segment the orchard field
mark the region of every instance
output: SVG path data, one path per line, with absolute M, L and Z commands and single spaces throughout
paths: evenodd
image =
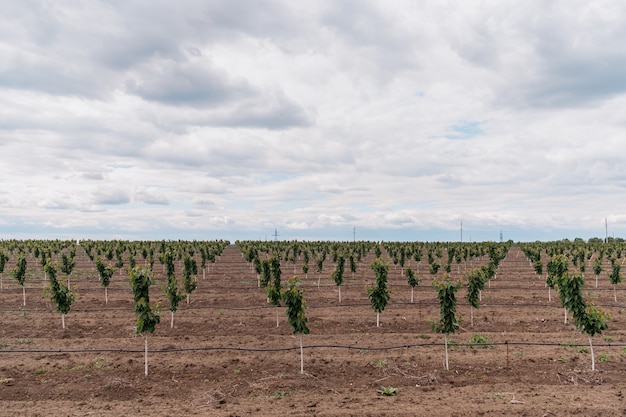
M 539 276 L 521 245 L 500 243 L 491 247 L 505 248 L 494 277 L 484 283 L 479 308 L 470 309 L 467 296 L 468 271 L 488 265 L 490 253 L 479 250 L 480 244 L 416 244 L 419 262 L 408 249 L 402 260 L 397 249 L 407 245 L 367 243 L 353 273 L 347 255 L 341 288 L 333 280 L 337 265 L 332 255 L 351 243 L 331 243 L 320 273 L 316 264 L 322 252 L 310 253 L 309 270 L 304 274 L 303 242 L 297 252 L 285 241 L 279 249 L 251 251 L 248 246 L 231 244 L 215 250 L 205 270 L 199 251 L 173 250 L 174 255 L 184 252 L 197 262 L 196 288 L 180 302 L 171 325 L 165 266 L 158 261 L 159 249 L 155 251 L 152 272 L 155 283 L 150 288 L 150 305 L 160 307 L 160 322 L 152 333 L 136 334 L 135 305 L 128 275 L 130 248 L 120 252 L 120 267 L 102 251 L 102 261 L 114 269 L 106 295 L 96 267 L 96 249 L 90 248 L 92 260 L 85 250 L 89 243 L 65 245 L 48 257 L 57 263 L 57 280 L 65 285 L 68 277 L 61 269 L 63 255 L 75 248 L 75 266 L 68 276 L 75 299 L 63 321 L 50 292 L 50 277 L 44 273 L 40 254 L 25 242 L 0 241 L 0 248 L 7 258 L 0 293 L 0 416 L 117 416 L 140 415 L 177 416 L 418 416 L 422 415 L 615 416 L 626 414 L 624 395 L 626 388 L 626 284 L 611 285 L 612 266 L 624 263 L 620 246 L 606 251 L 603 245 L 581 244 L 584 252 L 573 244 L 563 246 L 572 272 L 585 263 L 583 297 L 609 314 L 608 328 L 593 337 L 594 370 L 587 335 L 576 327 L 570 313 L 567 324 L 557 288 L 548 290 L 545 273 L 550 249 L 539 250 L 544 272 Z M 287 321 L 286 306 L 270 306 L 252 258 L 264 259 L 279 255 L 283 286 L 294 274 L 300 278 L 309 333 L 303 335 L 304 373 L 300 372 L 300 337 Z M 440 320 L 440 303 L 432 279 L 443 280 L 448 261 L 450 282 L 463 282 L 456 293 L 458 330 L 449 335 L 449 370 L 445 369 L 444 335 L 433 330 Z M 379 328 L 366 289 L 376 283 L 371 265 L 377 260 L 376 247 L 388 267 L 389 302 L 381 313 Z M 24 288 L 11 276 L 21 251 L 27 263 Z M 176 283 L 184 296 L 183 256 L 174 257 Z M 405 270 L 409 266 L 421 281 L 414 287 L 413 302 Z M 144 335 L 148 336 L 149 373 L 144 375 Z M 476 251 L 468 256 L 450 256 L 452 246 L 457 255 L 469 245 Z M 138 266 L 149 262 L 139 251 L 132 256 Z M 603 266 L 595 286 L 594 261 Z M 441 266 L 433 272 L 430 259 Z M 167 242 L 167 249 L 181 242 Z

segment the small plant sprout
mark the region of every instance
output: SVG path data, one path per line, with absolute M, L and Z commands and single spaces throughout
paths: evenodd
M 410 302 L 413 303 L 414 301 L 414 289 L 421 281 L 422 280 L 416 277 L 416 273 L 409 267 L 405 268 L 405 273 L 407 280 L 408 283 L 411 288 L 411 293 Z
M 365 287 L 372 307 L 376 313 L 376 326 L 380 328 L 380 313 L 384 310 L 390 299 L 390 294 L 388 289 L 387 278 L 389 266 L 386 262 L 379 258 L 371 264 L 371 268 L 375 272 L 376 278 L 376 283 L 374 287 Z
M 65 316 L 70 310 L 75 297 L 70 288 L 65 285 L 58 282 L 56 274 L 58 265 L 54 264 L 49 259 L 44 269 L 48 276 L 49 280 L 49 290 L 53 301 L 55 302 L 57 311 L 61 313 L 62 324 L 62 328 L 65 329 Z
M 432 326 L 436 332 L 444 334 L 445 358 L 445 369 L 449 371 L 448 346 L 448 334 L 453 334 L 458 330 L 459 324 L 455 315 L 457 302 L 455 293 L 461 286 L 461 281 L 453 282 L 448 274 L 444 274 L 442 278 L 433 280 L 433 287 L 437 290 L 440 303 L 440 321 Z
M 96 261 L 96 268 L 99 274 L 101 284 L 104 288 L 105 292 L 105 304 L 108 304 L 108 288 L 111 279 L 114 273 L 114 268 L 106 264 L 98 257 Z
M 22 288 L 23 298 L 23 306 L 27 305 L 26 304 L 25 289 L 24 283 L 25 284 L 26 271 L 27 267 L 27 262 L 23 253 L 21 253 L 18 257 L 15 268 L 11 272 L 13 278 L 17 280 L 19 284 Z
M 295 276 L 288 280 L 287 288 L 282 290 L 282 298 L 287 308 L 288 323 L 292 326 L 294 334 L 299 334 L 300 348 L 300 373 L 303 374 L 304 370 L 303 366 L 304 362 L 302 335 L 305 334 L 309 334 L 310 330 L 307 326 L 307 319 L 305 315 L 306 305 L 303 299 L 304 290 L 301 286 L 299 278 Z
M 159 311 L 159 305 L 155 306 L 154 312 L 149 300 L 149 288 L 153 283 L 153 278 L 149 270 L 142 266 L 137 266 L 129 271 L 130 283 L 134 296 L 136 323 L 136 334 L 140 334 L 144 335 L 144 352 L 145 376 L 148 376 L 148 337 L 146 333 L 153 333 L 157 324 L 160 322 Z
M 382 386 L 377 392 L 384 396 L 393 396 L 397 395 L 398 391 L 398 389 L 392 386 L 386 386 L 388 387 Z

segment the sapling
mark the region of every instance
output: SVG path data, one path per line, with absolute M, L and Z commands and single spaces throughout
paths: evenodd
M 461 281 L 453 282 L 448 274 L 444 274 L 442 278 L 433 280 L 433 287 L 437 290 L 440 303 L 440 322 L 432 324 L 434 330 L 438 333 L 444 333 L 445 359 L 445 369 L 449 371 L 448 346 L 448 336 L 451 332 L 453 334 L 458 330 L 459 326 L 456 316 L 456 306 L 457 302 L 455 293 L 461 286 Z
M 184 277 L 184 287 L 186 294 L 186 301 L 188 305 L 190 301 L 190 295 L 197 287 L 197 280 L 191 277 L 197 274 L 197 262 L 192 258 L 185 256 L 184 259 L 183 275 Z
M 67 287 L 71 286 L 70 285 L 70 275 L 72 272 L 75 266 L 75 258 L 71 255 L 69 256 L 64 253 L 62 255 L 62 260 L 61 271 L 67 275 Z
M 367 286 L 366 289 L 372 307 L 376 313 L 376 327 L 380 327 L 380 314 L 385 308 L 390 298 L 390 294 L 387 283 L 387 277 L 389 269 L 389 264 L 379 258 L 371 264 L 371 268 L 374 272 L 376 276 L 376 282 L 374 287 Z
M 473 316 L 473 308 L 479 308 L 480 304 L 480 292 L 483 290 L 486 279 L 486 276 L 483 270 L 479 269 L 472 269 L 465 274 L 468 280 L 468 284 L 467 293 L 466 297 L 470 306 L 470 323 L 473 328 L 474 323 Z
M 411 295 L 410 302 L 413 303 L 414 301 L 414 289 L 421 281 L 421 279 L 417 278 L 416 273 L 409 267 L 408 266 L 405 270 L 405 274 L 407 279 L 407 281 L 411 288 Z
M 149 299 L 149 287 L 154 284 L 153 278 L 149 270 L 142 266 L 137 266 L 129 271 L 130 283 L 134 296 L 136 323 L 136 334 L 140 334 L 144 335 L 144 352 L 145 376 L 148 376 L 148 335 L 144 333 L 153 333 L 156 326 L 160 321 L 159 312 L 160 308 L 157 304 L 153 312 Z
M 8 260 L 8 256 L 4 254 L 4 253 L 0 248 L 0 290 L 2 290 L 3 283 L 2 282 L 3 275 L 6 264 Z
M 182 301 L 185 297 L 179 289 L 175 274 L 174 257 L 170 251 L 168 251 L 163 254 L 164 264 L 166 271 L 166 276 L 167 280 L 165 292 L 169 302 L 169 308 L 171 315 L 170 328 L 173 328 L 174 320 L 174 314 L 177 310 L 180 301 Z
M 606 323 L 610 318 L 609 315 L 600 308 L 595 306 L 591 302 L 587 304 L 583 298 L 582 293 L 582 289 L 585 283 L 584 278 L 581 273 L 569 273 L 565 272 L 560 278 L 558 283 L 559 287 L 559 294 L 566 309 L 573 314 L 575 326 L 582 332 L 586 333 L 588 336 L 590 351 L 592 359 L 592 371 L 595 371 L 595 358 L 593 349 L 592 338 L 595 334 L 600 334 L 609 327 Z
M 111 279 L 114 273 L 114 268 L 106 264 L 102 261 L 99 256 L 96 261 L 96 268 L 99 274 L 101 284 L 104 288 L 105 294 L 105 304 L 108 304 L 108 288 Z
M 279 327 L 278 307 L 280 307 L 281 295 L 281 273 L 280 262 L 277 257 L 273 257 L 270 261 L 270 270 L 273 280 L 269 280 L 266 288 L 268 299 L 268 304 L 276 306 L 276 327 Z
M 331 274 L 334 281 L 338 288 L 338 298 L 340 304 L 341 302 L 341 286 L 343 283 L 343 279 L 345 260 L 344 256 L 338 256 L 336 269 Z
M 65 316 L 70 310 L 72 304 L 76 297 L 69 287 L 63 284 L 59 283 L 56 276 L 57 272 L 57 265 L 53 263 L 49 260 L 44 268 L 49 280 L 49 290 L 53 301 L 55 302 L 57 311 L 61 313 L 62 327 L 65 330 Z
M 617 302 L 616 291 L 616 285 L 622 282 L 623 278 L 620 273 L 621 267 L 622 266 L 618 263 L 613 261 L 612 270 L 612 271 L 609 275 L 609 277 L 610 281 L 613 286 L 614 301 Z
M 602 259 L 603 258 L 599 257 L 594 260 L 593 265 L 593 271 L 595 275 L 595 286 L 597 289 L 598 285 L 598 278 L 600 274 L 603 270 L 602 261 Z
M 551 292 L 550 290 L 554 288 L 560 278 L 567 272 L 568 268 L 568 261 L 565 255 L 559 254 L 561 255 L 556 255 L 550 258 L 547 265 L 547 271 L 546 284 L 549 290 L 549 301 L 551 301 Z
M 22 286 L 23 300 L 23 306 L 27 305 L 26 304 L 25 289 L 24 283 L 25 284 L 26 271 L 27 267 L 27 262 L 25 257 L 23 253 L 20 253 L 16 262 L 16 265 L 11 272 L 14 279 L 18 281 L 19 285 Z
M 282 290 L 282 298 L 287 308 L 288 323 L 292 326 L 294 334 L 299 334 L 301 359 L 300 364 L 300 373 L 304 374 L 303 363 L 303 349 L 302 334 L 309 334 L 310 331 L 306 324 L 307 323 L 307 319 L 305 315 L 306 305 L 303 299 L 304 288 L 301 288 L 300 280 L 294 276 L 288 280 L 288 285 L 286 289 Z

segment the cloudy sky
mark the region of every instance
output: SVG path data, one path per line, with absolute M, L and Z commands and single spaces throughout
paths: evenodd
M 142 0 L 76 1 L 19 0 L 0 4 L 0 238 L 187 239 L 272 239 L 276 229 L 281 239 L 454 241 L 463 240 L 500 240 L 543 240 L 604 237 L 606 217 L 609 236 L 626 236 L 626 3 L 620 0 L 505 1 L 227 0 Z

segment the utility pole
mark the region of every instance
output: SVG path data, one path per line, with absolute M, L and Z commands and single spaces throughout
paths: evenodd
M 353 241 L 356 242 L 356 229 L 357 228 L 353 227 Z
M 606 216 L 605 218 L 605 243 L 609 242 L 608 241 L 608 224 Z
M 276 242 L 279 235 L 276 228 L 275 227 L 275 231 L 274 236 Z
M 462 244 L 463 240 L 463 223 L 461 220 L 460 229 L 460 241 Z

